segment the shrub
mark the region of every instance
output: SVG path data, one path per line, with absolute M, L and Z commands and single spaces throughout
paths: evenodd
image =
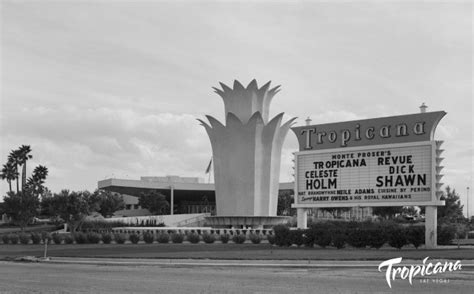
M 164 232 L 162 233 L 161 233 L 157 235 L 157 239 L 158 243 L 162 243 L 163 244 L 169 243 L 170 239 L 170 235 L 168 233 Z
M 172 233 L 171 235 L 171 239 L 172 243 L 182 243 L 184 240 L 184 235 L 179 233 Z
M 334 233 L 332 237 L 332 242 L 333 246 L 337 248 L 337 249 L 341 249 L 345 247 L 345 243 L 347 238 L 345 234 L 341 233 Z
M 230 236 L 229 235 L 225 233 L 225 234 L 220 235 L 220 240 L 223 244 L 227 244 L 230 239 Z
M 268 244 L 274 245 L 275 243 L 275 236 L 273 235 L 268 234 L 267 237 L 267 241 L 270 243 Z
M 41 236 L 38 233 L 34 232 L 32 233 L 31 234 L 32 243 L 34 244 L 40 244 L 41 240 Z
M 64 240 L 66 244 L 73 244 L 74 242 L 74 237 L 70 234 L 69 234 L 65 236 Z
M 21 233 L 19 236 L 19 240 L 21 244 L 25 245 L 29 243 L 30 239 L 30 236 L 24 233 Z
M 232 237 L 232 241 L 236 244 L 243 244 L 246 240 L 246 236 L 243 234 L 238 234 L 237 236 L 237 234 Z
M 94 244 L 98 244 L 100 241 L 101 237 L 102 236 L 97 233 L 93 232 L 89 232 L 87 235 L 87 239 L 89 243 Z
M 390 233 L 388 239 L 388 241 L 389 245 L 400 250 L 403 246 L 407 244 L 406 232 L 405 231 L 403 228 L 394 228 Z
M 103 243 L 106 244 L 110 244 L 112 240 L 112 235 L 109 233 L 102 233 L 102 234 L 101 238 Z
M 251 233 L 249 236 L 250 241 L 254 244 L 260 244 L 261 242 L 261 236 L 258 234 Z
M 437 243 L 440 245 L 449 245 L 455 237 L 456 229 L 454 226 L 450 225 L 441 225 L 443 226 L 438 226 L 437 231 Z
M 19 240 L 19 236 L 16 234 L 11 234 L 9 237 L 11 243 L 14 244 L 18 244 Z
M 5 244 L 9 244 L 10 242 L 10 240 L 9 235 L 2 235 L 2 242 Z
M 305 239 L 304 234 L 305 231 L 301 230 L 297 229 L 299 230 L 294 230 L 290 231 L 290 239 L 292 240 L 292 244 L 299 246 L 303 245 L 305 243 Z
M 114 234 L 114 239 L 117 244 L 124 244 L 126 241 L 126 235 L 121 233 L 116 233 L 118 234 Z
M 51 238 L 51 234 L 49 232 L 43 231 L 41 233 L 41 239 L 43 242 L 44 243 L 50 243 Z
M 384 229 L 380 226 L 376 226 L 371 228 L 363 230 L 361 231 L 364 231 L 363 235 L 366 235 L 368 239 L 367 241 L 368 245 L 374 248 L 378 249 L 382 247 L 386 242 L 387 241 L 387 237 Z
M 133 244 L 137 244 L 140 240 L 140 236 L 138 234 L 134 233 L 133 233 L 129 235 L 129 239 Z
M 154 242 L 154 235 L 152 233 L 148 232 L 147 232 L 143 235 L 143 239 L 145 243 L 150 244 Z
M 192 243 L 194 244 L 199 243 L 200 239 L 200 236 L 196 233 L 191 233 L 187 235 L 187 240 Z
M 408 228 L 407 233 L 407 238 L 409 243 L 413 244 L 413 245 L 417 250 L 420 245 L 421 245 L 425 243 L 425 232 L 424 227 L 418 226 L 412 226 Z
M 54 243 L 58 245 L 62 243 L 63 238 L 61 234 L 55 233 L 53 234 L 52 235 L 52 239 Z
M 278 225 L 273 227 L 273 229 L 275 237 L 275 244 L 279 246 L 290 246 L 292 243 L 290 231 L 289 227 L 284 225 Z
M 214 243 L 216 238 L 215 238 L 214 234 L 208 233 L 206 233 L 202 235 L 203 241 L 208 244 L 210 244 Z
M 350 232 L 347 237 L 347 243 L 352 246 L 358 248 L 365 248 L 368 244 L 367 236 L 365 235 L 363 231 L 359 229 L 355 229 Z
M 87 240 L 87 235 L 85 233 L 81 232 L 77 232 L 74 234 L 74 238 L 76 242 L 76 244 L 83 244 L 87 243 L 88 239 Z

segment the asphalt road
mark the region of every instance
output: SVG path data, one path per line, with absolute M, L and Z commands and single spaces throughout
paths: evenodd
M 392 283 L 392 290 L 388 287 L 383 273 L 379 272 L 376 267 L 360 268 L 281 268 L 217 266 L 137 265 L 101 265 L 77 264 L 24 263 L 0 262 L 0 293 L 162 293 L 471 293 L 474 286 L 474 272 L 472 267 L 453 272 L 436 275 L 437 281 L 430 279 L 425 284 L 416 278 L 411 286 L 407 280 L 397 280 Z

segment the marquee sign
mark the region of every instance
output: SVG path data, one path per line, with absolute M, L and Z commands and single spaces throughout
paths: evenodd
M 387 144 L 428 141 L 433 140 L 435 128 L 446 112 L 442 111 L 431 112 L 388 117 L 333 123 L 307 126 L 296 127 L 292 128 L 298 139 L 300 151 L 311 150 L 330 149 L 335 148 Z
M 434 133 L 437 124 L 446 113 L 442 111 L 399 116 L 292 128 L 299 140 L 300 152 L 295 153 L 295 208 L 314 207 L 391 206 L 422 205 L 438 205 L 440 171 L 440 142 L 433 141 Z

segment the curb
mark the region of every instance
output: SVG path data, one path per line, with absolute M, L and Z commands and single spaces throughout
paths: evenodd
M 377 269 L 379 265 L 383 260 L 377 261 L 337 261 L 315 260 L 211 260 L 207 259 L 203 260 L 195 259 L 113 259 L 107 258 L 101 259 L 93 258 L 67 258 L 59 257 L 39 258 L 33 259 L 30 257 L 16 260 L 12 262 L 37 262 L 55 264 L 74 264 L 112 266 L 167 266 L 210 267 L 246 267 L 285 268 L 373 268 Z M 465 260 L 462 264 L 462 268 L 474 268 L 474 260 Z M 419 260 L 408 260 L 403 260 L 403 265 L 420 264 Z M 431 260 L 432 263 L 438 260 L 436 259 Z

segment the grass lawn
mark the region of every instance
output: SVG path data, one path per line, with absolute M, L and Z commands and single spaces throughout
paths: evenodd
M 131 258 L 186 259 L 190 258 L 201 259 L 247 259 L 264 260 L 269 259 L 282 260 L 384 260 L 400 256 L 406 259 L 421 259 L 427 257 L 434 259 L 474 259 L 474 247 L 469 246 L 459 249 L 454 246 L 441 246 L 435 250 L 414 249 L 413 247 L 407 247 L 400 250 L 389 247 L 383 247 L 379 250 L 373 249 L 363 249 L 347 248 L 338 250 L 334 248 L 318 248 L 293 247 L 285 248 L 273 246 L 267 243 L 255 245 L 250 243 L 240 244 L 223 244 L 219 243 L 209 244 L 202 243 L 196 244 L 185 243 L 181 244 L 161 244 L 157 243 L 149 244 L 142 243 L 134 244 L 129 243 L 123 244 L 98 244 L 48 245 L 48 257 L 82 257 Z M 0 244 L 0 261 L 21 256 L 43 256 L 44 245 L 10 245 Z

